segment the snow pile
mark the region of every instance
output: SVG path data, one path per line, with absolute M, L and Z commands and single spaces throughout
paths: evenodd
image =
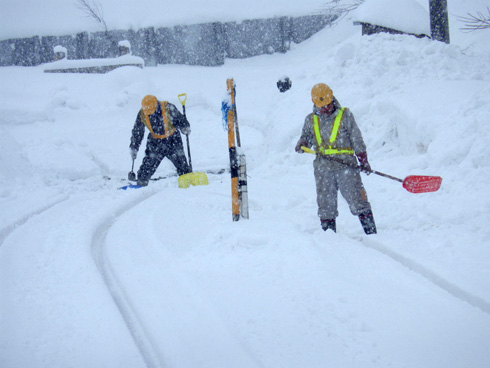
M 43 68 L 45 72 L 53 72 L 92 73 L 105 73 L 123 66 L 131 66 L 143 68 L 145 64 L 143 58 L 131 55 L 131 46 L 129 40 L 123 40 L 118 43 L 120 54 L 117 58 L 103 58 L 81 59 L 68 59 L 67 49 L 65 47 L 58 45 L 53 48 L 53 50 L 56 56 L 56 61 L 44 65 Z
M 143 68 L 145 64 L 143 58 L 127 54 L 114 58 L 103 58 L 81 59 L 64 59 L 45 64 L 44 65 L 44 72 L 51 72 L 71 70 L 74 72 L 81 69 L 101 69 L 105 67 L 117 68 L 123 66 L 131 66 Z

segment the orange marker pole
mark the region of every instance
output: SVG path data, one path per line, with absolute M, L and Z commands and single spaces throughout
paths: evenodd
M 235 118 L 233 109 L 229 109 L 227 117 L 228 127 L 228 140 L 230 163 L 231 180 L 232 202 L 232 211 L 233 221 L 238 221 L 240 217 L 239 202 L 238 178 L 238 174 L 239 168 L 238 161 L 237 152 L 235 144 Z M 233 95 L 233 79 L 227 79 L 227 91 Z

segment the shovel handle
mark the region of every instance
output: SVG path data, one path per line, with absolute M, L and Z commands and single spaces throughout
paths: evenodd
M 186 93 L 182 93 L 178 95 L 178 98 L 183 108 L 183 114 L 185 118 L 186 116 L 186 114 L 185 105 L 187 97 Z M 193 171 L 192 168 L 192 163 L 190 150 L 189 137 L 187 134 L 186 137 L 187 149 L 189 161 L 189 167 L 191 172 Z
M 396 181 L 403 183 L 404 180 L 401 179 L 387 174 L 372 170 L 372 171 L 369 172 L 380 176 Z M 364 169 L 363 171 L 365 171 Z
M 136 179 L 136 174 L 134 172 L 134 161 L 135 161 L 133 158 L 132 162 L 132 166 L 131 170 L 128 174 L 128 180 L 133 181 L 137 180 Z
M 183 114 L 185 118 L 186 116 L 186 112 L 185 105 L 187 97 L 186 93 L 182 93 L 178 95 L 178 98 L 183 108 Z
M 359 168 L 360 170 L 365 172 L 368 173 L 373 173 L 380 176 L 396 181 L 403 183 L 403 180 L 387 174 L 372 170 L 371 171 L 362 169 L 361 167 L 357 165 L 352 165 L 335 159 L 335 158 L 324 156 L 333 161 L 339 162 L 341 164 L 355 168 Z M 303 146 L 301 146 L 301 148 L 304 152 L 312 154 L 321 154 L 307 147 Z
M 442 182 L 442 178 L 438 176 L 428 176 L 412 175 L 408 176 L 403 180 L 399 178 L 373 170 L 365 170 L 361 168 L 357 165 L 350 164 L 336 160 L 335 158 L 325 156 L 329 159 L 351 167 L 358 168 L 362 171 L 369 173 L 373 173 L 380 176 L 396 181 L 403 183 L 403 188 L 412 193 L 422 193 L 433 192 L 438 191 L 440 187 Z M 319 154 L 319 153 L 307 147 L 302 146 L 301 149 L 305 152 L 313 154 Z
M 304 151 L 306 153 L 313 154 L 317 154 L 317 152 L 305 146 L 301 146 L 302 151 Z
M 178 98 L 180 102 L 183 105 L 181 106 L 185 106 L 186 101 L 187 97 L 186 93 L 182 93 L 178 95 Z
M 192 167 L 192 163 L 190 150 L 189 137 L 190 136 L 186 135 L 186 139 L 187 147 L 189 162 L 189 167 L 191 172 L 193 171 Z

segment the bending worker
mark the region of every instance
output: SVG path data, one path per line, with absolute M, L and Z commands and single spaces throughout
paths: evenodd
M 336 218 L 338 214 L 338 203 L 337 199 L 339 190 L 347 202 L 352 214 L 359 217 L 365 234 L 376 234 L 376 228 L 370 204 L 360 174 L 360 170 L 370 173 L 371 169 L 367 158 L 366 147 L 353 115 L 348 108 L 342 108 L 328 85 L 320 83 L 312 87 L 311 96 L 314 104 L 312 113 L 306 116 L 300 139 L 295 148 L 296 152 L 303 153 L 302 147 L 313 148 L 317 154 L 313 163 L 317 194 L 318 214 L 323 230 L 331 229 L 336 233 Z M 358 159 L 360 167 L 357 166 Z
M 191 131 L 189 123 L 187 120 L 174 105 L 165 101 L 159 101 L 155 96 L 147 95 L 142 99 L 142 106 L 137 115 L 132 132 L 130 147 L 130 154 L 132 159 L 135 160 L 145 132 L 145 125 L 149 131 L 145 153 L 142 163 L 137 173 L 137 184 L 143 186 L 147 186 L 150 179 L 157 169 L 164 157 L 166 157 L 173 163 L 177 170 L 179 176 L 191 172 L 185 156 L 181 135 L 177 129 L 187 136 Z

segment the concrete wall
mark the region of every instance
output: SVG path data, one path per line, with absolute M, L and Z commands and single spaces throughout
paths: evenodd
M 55 60 L 53 49 L 56 45 L 64 46 L 67 50 L 69 59 L 105 58 L 118 56 L 118 41 L 129 40 L 131 44 L 132 54 L 143 58 L 147 66 L 155 66 L 159 64 L 180 64 L 214 66 L 223 65 L 225 58 L 246 58 L 263 54 L 284 53 L 289 50 L 291 42 L 300 43 L 332 22 L 337 17 L 323 14 L 299 17 L 280 17 L 276 18 L 248 20 L 240 22 L 210 23 L 181 26 L 157 28 L 150 27 L 138 30 L 120 30 L 90 33 L 84 32 L 75 35 L 47 36 L 4 40 L 0 41 L 0 66 L 34 66 Z

